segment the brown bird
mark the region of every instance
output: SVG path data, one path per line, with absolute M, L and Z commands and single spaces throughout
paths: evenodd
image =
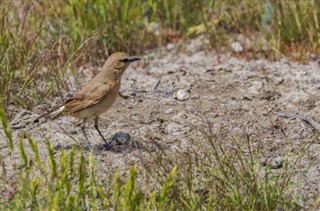
M 62 116 L 69 115 L 83 120 L 81 127 L 83 133 L 90 147 L 91 147 L 89 140 L 85 131 L 85 126 L 87 119 L 94 118 L 94 126 L 105 143 L 109 145 L 99 129 L 98 124 L 99 115 L 107 111 L 112 105 L 115 101 L 118 95 L 121 82 L 121 77 L 130 63 L 141 59 L 137 57 L 129 56 L 123 52 L 118 52 L 111 55 L 107 60 L 100 73 L 99 73 L 85 86 L 78 92 L 76 93 L 62 105 L 53 111 L 52 111 L 37 118 L 38 119 L 44 116 L 51 116 L 52 120 Z

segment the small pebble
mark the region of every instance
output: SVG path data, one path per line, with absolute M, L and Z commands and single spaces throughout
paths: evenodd
M 131 139 L 131 138 L 130 134 L 126 133 L 119 131 L 121 132 L 117 132 L 112 138 L 112 142 L 114 142 L 118 145 L 120 145 L 127 144 Z
M 172 108 L 167 109 L 164 113 L 166 114 L 170 114 L 174 113 L 174 109 Z
M 180 89 L 176 94 L 176 98 L 181 101 L 188 100 L 190 97 L 189 93 L 185 90 L 184 89 Z
M 244 51 L 244 49 L 241 43 L 237 41 L 236 41 L 232 43 L 231 46 L 232 50 L 236 53 L 240 53 Z
M 271 161 L 270 166 L 270 168 L 273 169 L 277 169 L 282 168 L 283 160 L 281 156 L 275 158 Z
M 167 50 L 170 51 L 175 47 L 175 45 L 171 43 L 168 43 L 166 46 Z
M 182 134 L 181 131 L 183 127 L 181 127 L 183 126 L 179 124 L 174 122 L 172 122 L 168 124 L 165 130 L 166 130 L 167 133 L 171 135 L 178 135 Z

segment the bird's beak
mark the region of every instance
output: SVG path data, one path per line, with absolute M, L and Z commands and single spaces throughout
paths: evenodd
M 130 63 L 136 61 L 141 60 L 141 58 L 134 56 L 132 56 L 128 58 Z

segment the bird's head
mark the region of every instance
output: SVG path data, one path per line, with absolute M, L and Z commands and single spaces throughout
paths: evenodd
M 139 57 L 131 56 L 123 52 L 116 52 L 109 56 L 107 60 L 103 69 L 107 69 L 109 73 L 111 73 L 113 77 L 121 77 L 121 76 L 129 65 L 132 62 L 140 60 L 140 58 Z

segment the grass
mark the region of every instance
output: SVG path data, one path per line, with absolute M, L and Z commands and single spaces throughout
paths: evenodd
M 56 153 L 50 141 L 46 141 L 47 150 L 45 158 L 41 154 L 37 143 L 26 132 L 19 142 L 12 144 L 10 127 L 6 127 L 8 121 L 2 110 L 1 120 L 4 126 L 4 133 L 8 141 L 8 147 L 10 153 L 1 160 L 2 167 L 0 182 L 0 210 L 7 210 L 115 210 L 270 210 L 302 210 L 302 202 L 298 196 L 295 178 L 300 177 L 293 165 L 300 162 L 300 158 L 289 155 L 283 159 L 283 167 L 275 171 L 268 166 L 261 165 L 261 147 L 247 135 L 235 137 L 231 141 L 232 146 L 225 144 L 220 144 L 228 141 L 218 142 L 218 134 L 206 135 L 203 140 L 196 140 L 198 144 L 186 151 L 176 152 L 168 150 L 161 150 L 156 153 L 150 152 L 150 157 L 140 157 L 142 165 L 138 166 L 132 166 L 126 177 L 120 176 L 119 171 L 113 174 L 114 179 L 110 182 L 96 175 L 98 173 L 95 167 L 95 157 L 93 152 L 85 152 L 81 149 L 61 150 Z M 20 156 L 14 156 L 18 151 Z

